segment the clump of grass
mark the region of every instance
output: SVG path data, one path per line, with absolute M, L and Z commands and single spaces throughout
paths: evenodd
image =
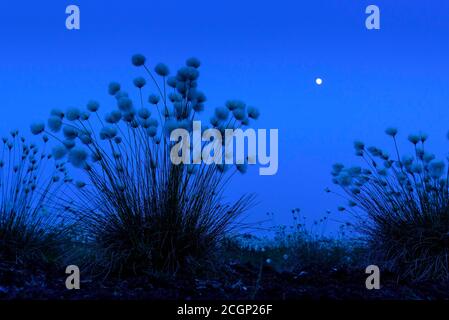
M 241 165 L 234 167 L 218 164 L 173 164 L 170 159 L 170 153 L 175 142 L 170 141 L 170 134 L 174 129 L 183 128 L 192 133 L 192 123 L 205 108 L 206 96 L 198 88 L 199 69 L 200 63 L 198 59 L 188 59 L 186 65 L 178 70 L 175 76 L 169 77 L 169 67 L 158 63 L 152 72 L 143 55 L 134 55 L 131 62 L 145 72 L 146 78 L 140 76 L 133 81 L 137 95 L 137 103 L 116 81 L 109 85 L 108 91 L 118 106 L 101 117 L 98 112 L 100 105 L 95 101 L 90 101 L 84 110 L 73 108 L 64 113 L 53 111 L 48 123 L 50 131 L 45 132 L 61 142 L 53 149 L 56 159 L 66 159 L 74 166 L 81 170 L 85 182 L 77 185 L 77 199 L 71 207 L 78 214 L 89 243 L 94 244 L 98 263 L 109 273 L 120 274 L 130 272 L 138 274 L 152 271 L 173 273 L 189 270 L 214 257 L 217 247 L 226 234 L 236 225 L 241 214 L 252 204 L 253 196 L 247 194 L 231 204 L 225 201 L 223 193 L 228 182 L 237 171 L 244 172 L 247 166 Z M 210 126 L 222 132 L 226 129 L 244 127 L 260 115 L 256 108 L 247 108 L 245 103 L 232 100 L 216 110 Z M 153 83 L 156 93 L 144 98 L 144 90 L 147 86 L 147 80 Z
M 63 174 L 63 166 L 55 167 L 51 159 L 53 157 L 44 150 L 48 140 L 47 136 L 43 136 L 44 147 L 41 151 L 34 143 L 27 143 L 25 138 L 19 136 L 19 132 L 15 130 L 7 136 L 2 138 L 0 160 L 0 260 L 5 263 L 10 263 L 16 265 L 32 264 L 35 268 L 51 262 L 56 262 L 62 257 L 64 250 L 66 226 L 63 219 L 60 215 L 60 211 L 56 211 L 54 200 L 58 195 L 58 191 L 62 189 L 64 182 L 60 178 Z M 42 132 L 44 128 L 42 124 L 36 124 L 31 127 L 33 133 L 38 134 Z
M 341 164 L 334 164 L 332 173 L 333 181 L 345 192 L 341 196 L 347 199 L 349 205 L 338 208 L 342 212 L 348 212 L 354 215 L 357 221 L 356 230 L 364 236 L 369 244 L 373 258 L 396 273 L 399 278 L 419 280 L 449 280 L 448 256 L 449 252 L 449 173 L 445 161 L 437 160 L 435 155 L 426 150 L 425 145 L 428 136 L 423 134 L 410 135 L 408 139 L 413 146 L 411 155 L 400 156 L 396 138 L 398 132 L 394 127 L 385 131 L 393 140 L 395 157 L 391 157 L 387 152 L 376 147 L 367 147 L 361 142 L 354 142 L 356 153 L 362 160 L 364 166 L 346 167 Z

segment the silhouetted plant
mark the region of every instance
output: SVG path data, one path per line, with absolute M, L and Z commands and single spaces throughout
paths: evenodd
M 236 224 L 237 218 L 252 204 L 252 195 L 243 196 L 234 203 L 224 203 L 223 197 L 224 187 L 236 171 L 245 172 L 246 165 L 236 166 L 234 170 L 225 165 L 187 164 L 174 165 L 170 160 L 170 151 L 175 142 L 171 142 L 169 138 L 171 131 L 180 127 L 192 132 L 192 122 L 204 109 L 205 95 L 197 89 L 200 61 L 192 57 L 173 77 L 169 77 L 169 68 L 163 64 L 157 64 L 153 72 L 148 67 L 144 56 L 136 54 L 131 60 L 134 65 L 143 68 L 158 92 L 148 96 L 148 104 L 144 101 L 145 78 L 139 76 L 133 82 L 139 96 L 136 104 L 117 82 L 110 83 L 108 91 L 115 99 L 118 107 L 102 117 L 98 114 L 99 102 L 89 101 L 86 110 L 71 108 L 65 113 L 53 110 L 48 122 L 50 132 L 46 132 L 61 143 L 52 150 L 57 160 L 65 159 L 85 173 L 86 183 L 78 186 L 79 197 L 73 207 L 81 216 L 85 232 L 97 247 L 99 260 L 111 272 L 140 272 L 150 270 L 174 272 L 195 266 L 204 260 L 212 257 L 219 242 Z M 257 119 L 259 111 L 239 101 L 228 101 L 227 107 L 217 108 L 211 123 L 213 127 L 223 132 L 227 128 L 236 128 L 248 125 L 250 118 Z
M 362 167 L 346 167 L 341 164 L 334 164 L 332 172 L 333 180 L 345 193 L 344 197 L 348 200 L 348 205 L 338 210 L 353 213 L 357 220 L 356 230 L 365 236 L 369 243 L 373 256 L 397 273 L 400 278 L 410 278 L 419 280 L 438 279 L 449 279 L 448 261 L 449 247 L 449 193 L 448 184 L 449 172 L 444 161 L 437 160 L 434 155 L 425 150 L 426 134 L 409 135 L 408 139 L 413 146 L 413 155 L 400 156 L 396 138 L 398 131 L 394 128 L 388 128 L 385 133 L 393 139 L 395 156 L 391 158 L 388 153 L 376 147 L 365 147 L 364 143 L 358 141 L 354 144 L 356 153 L 366 164 Z
M 37 267 L 43 263 L 54 262 L 62 256 L 67 228 L 60 214 L 55 208 L 54 199 L 64 187 L 65 170 L 63 165 L 54 166 L 51 155 L 46 152 L 45 147 L 48 140 L 47 136 L 43 136 L 44 149 L 40 150 L 34 143 L 27 143 L 25 138 L 19 136 L 19 132 L 15 130 L 8 136 L 2 138 L 2 143 L 0 159 L 0 261 L 15 264 L 24 264 L 31 263 Z M 31 129 L 34 134 L 40 134 L 44 129 L 44 124 L 32 124 Z

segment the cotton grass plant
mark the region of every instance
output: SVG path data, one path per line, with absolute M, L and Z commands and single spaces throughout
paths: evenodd
M 223 195 L 226 185 L 236 172 L 246 172 L 246 165 L 231 167 L 223 165 L 189 164 L 174 165 L 170 159 L 170 151 L 174 143 L 169 138 L 171 132 L 179 127 L 192 131 L 192 121 L 198 118 L 205 108 L 206 97 L 198 88 L 200 60 L 194 58 L 188 59 L 185 66 L 179 69 L 174 76 L 170 76 L 170 69 L 164 64 L 158 64 L 151 70 L 143 55 L 134 55 L 131 62 L 144 73 L 133 81 L 135 99 L 116 82 L 109 83 L 108 91 L 117 107 L 100 115 L 100 103 L 91 100 L 84 109 L 71 108 L 64 112 L 53 110 L 48 120 L 47 129 L 41 130 L 58 141 L 52 152 L 57 161 L 67 161 L 80 170 L 84 182 L 77 184 L 76 198 L 71 207 L 79 216 L 83 233 L 89 237 L 88 242 L 95 246 L 97 262 L 107 274 L 136 273 L 159 271 L 172 273 L 191 270 L 213 259 L 220 242 L 238 223 L 240 215 L 253 203 L 253 195 L 246 195 L 231 203 L 226 202 Z M 248 125 L 250 120 L 259 118 L 259 111 L 240 101 L 228 101 L 225 107 L 216 108 L 210 126 L 223 131 L 227 128 L 240 128 Z M 147 92 L 147 82 L 152 84 L 155 92 Z
M 365 165 L 360 166 L 346 167 L 341 164 L 334 164 L 332 172 L 333 180 L 344 192 L 343 197 L 347 199 L 348 205 L 338 209 L 342 212 L 348 212 L 355 216 L 357 222 L 356 230 L 364 235 L 370 246 L 373 258 L 393 270 L 399 277 L 417 280 L 449 280 L 448 262 L 449 246 L 449 173 L 446 161 L 436 159 L 435 155 L 429 152 L 426 147 L 427 134 L 415 134 L 407 136 L 413 150 L 410 155 L 400 156 L 397 140 L 398 129 L 390 128 L 385 132 L 393 141 L 394 149 L 394 157 L 377 147 L 366 147 L 364 143 L 359 141 L 354 143 L 356 153 Z
M 343 271 L 357 272 L 366 267 L 361 260 L 363 249 L 358 242 L 352 242 L 340 233 L 340 237 L 328 237 L 323 232 L 326 225 L 331 216 L 331 212 L 327 212 L 319 219 L 308 222 L 305 216 L 301 212 L 299 208 L 292 208 L 292 222 L 288 225 L 279 225 L 275 223 L 269 228 L 264 230 L 270 232 L 261 237 L 250 234 L 243 234 L 227 240 L 224 258 L 230 261 L 230 265 L 245 266 L 252 266 L 254 271 L 252 287 L 248 287 L 249 298 L 254 299 L 258 297 L 258 293 L 266 286 L 271 286 L 273 279 L 270 275 L 274 271 L 285 275 L 293 273 L 295 279 L 301 278 L 305 281 L 317 281 L 317 275 L 323 278 L 317 283 L 326 282 L 333 273 Z M 266 213 L 269 219 L 274 221 L 274 213 Z
M 32 264 L 37 267 L 50 262 L 57 262 L 64 254 L 63 246 L 66 242 L 66 235 L 68 225 L 64 223 L 64 219 L 58 210 L 54 201 L 65 188 L 65 175 L 64 166 L 55 166 L 51 155 L 46 150 L 48 139 L 46 135 L 41 138 L 43 146 L 40 150 L 36 144 L 30 143 L 15 130 L 1 139 L 0 170 L 0 261 L 16 265 Z M 31 130 L 35 133 L 41 133 L 44 129 L 42 124 L 33 124 Z

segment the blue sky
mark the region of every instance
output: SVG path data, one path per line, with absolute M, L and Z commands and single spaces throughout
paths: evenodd
M 119 81 L 132 89 L 132 78 L 143 74 L 129 63 L 131 55 L 138 52 L 145 54 L 150 64 L 165 62 L 174 70 L 190 56 L 198 56 L 203 62 L 200 85 L 207 95 L 209 111 L 231 98 L 238 98 L 259 107 L 263 114 L 257 126 L 265 128 L 279 128 L 279 173 L 272 177 L 260 177 L 254 167 L 248 174 L 233 181 L 228 194 L 232 198 L 243 192 L 258 193 L 260 204 L 251 211 L 251 221 L 263 220 L 267 211 L 274 212 L 277 223 L 290 223 L 290 209 L 298 206 L 310 221 L 321 216 L 330 208 L 336 221 L 345 218 L 335 210 L 338 199 L 322 191 L 330 184 L 330 167 L 334 162 L 357 163 L 351 143 L 357 139 L 389 149 L 390 142 L 383 132 L 387 126 L 398 126 L 404 142 L 409 133 L 422 131 L 430 134 L 429 144 L 439 156 L 446 156 L 449 146 L 446 136 L 449 127 L 449 61 L 449 2 L 442 0 L 422 2 L 374 0 L 254 1 L 154 0 L 102 1 L 48 1 L 3 2 L 0 6 L 0 81 L 2 88 L 0 130 L 2 134 L 14 128 L 28 130 L 30 122 L 47 117 L 50 109 L 55 107 L 84 106 L 89 99 L 98 99 L 105 108 L 112 108 L 113 101 L 107 96 L 106 87 L 110 81 Z M 379 5 L 381 12 L 381 31 L 368 31 L 365 27 L 365 7 L 370 4 Z M 70 31 L 65 28 L 65 7 L 70 4 L 79 5 L 81 12 L 81 31 Z M 324 79 L 322 87 L 314 84 L 316 76 Z M 408 143 L 403 142 L 402 149 L 407 151 Z

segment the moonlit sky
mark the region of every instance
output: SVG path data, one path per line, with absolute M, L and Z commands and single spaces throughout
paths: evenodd
M 250 211 L 249 221 L 266 220 L 266 212 L 275 212 L 275 223 L 291 223 L 290 208 L 299 207 L 309 220 L 320 218 L 330 208 L 334 220 L 344 220 L 345 216 L 334 209 L 341 202 L 334 196 L 323 192 L 324 187 L 331 186 L 330 169 L 333 162 L 358 163 L 351 144 L 357 139 L 391 150 L 390 142 L 383 132 L 387 126 L 397 126 L 404 142 L 408 133 L 423 131 L 430 135 L 429 145 L 439 156 L 445 156 L 449 150 L 446 134 L 449 128 L 449 1 L 435 0 L 427 2 L 396 0 L 321 0 L 305 1 L 291 0 L 265 1 L 145 0 L 111 1 L 100 0 L 58 1 L 3 1 L 0 7 L 0 78 L 2 97 L 1 102 L 0 133 L 4 134 L 15 128 L 27 131 L 32 121 L 46 119 L 50 109 L 55 107 L 84 106 L 89 99 L 99 99 L 104 109 L 113 107 L 113 100 L 106 94 L 109 81 L 119 81 L 132 92 L 132 79 L 143 73 L 129 64 L 133 53 L 145 53 L 150 64 L 165 62 L 174 70 L 183 64 L 186 58 L 197 55 L 202 61 L 200 86 L 208 98 L 208 112 L 228 99 L 237 98 L 259 107 L 262 113 L 258 128 L 279 128 L 279 172 L 274 177 L 259 176 L 257 168 L 251 168 L 248 174 L 234 180 L 227 195 L 232 199 L 244 192 L 258 193 L 259 205 Z M 65 30 L 65 7 L 70 4 L 78 4 L 81 10 L 81 31 Z M 365 27 L 365 8 L 370 4 L 379 5 L 381 12 L 381 31 L 368 31 Z M 316 85 L 315 78 L 323 78 L 323 85 Z M 409 150 L 408 142 L 401 145 L 403 150 Z M 337 225 L 329 225 L 331 232 Z

